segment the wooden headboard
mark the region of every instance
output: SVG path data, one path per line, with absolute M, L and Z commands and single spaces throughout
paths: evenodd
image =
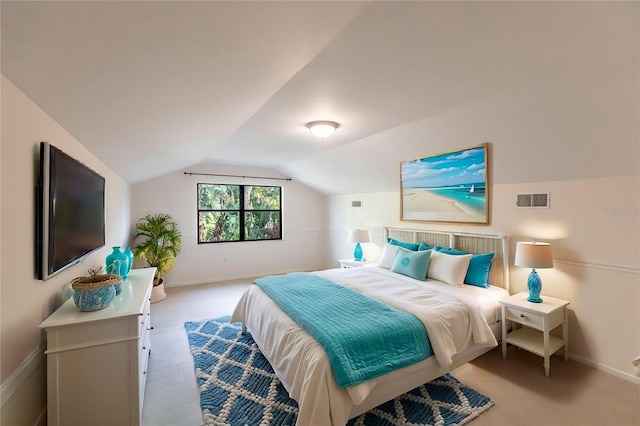
M 438 245 L 442 247 L 453 248 L 471 253 L 494 253 L 489 281 L 492 286 L 497 286 L 509 290 L 509 262 L 508 241 L 509 237 L 505 235 L 497 235 L 439 231 L 397 228 L 386 228 L 386 236 L 402 241 L 416 243 L 423 242 L 431 246 Z

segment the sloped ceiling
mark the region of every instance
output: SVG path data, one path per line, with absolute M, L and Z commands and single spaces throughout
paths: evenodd
M 269 167 L 328 194 L 397 190 L 400 161 L 493 140 L 493 161 L 509 159 L 510 166 L 494 171 L 493 182 L 541 180 L 536 168 L 511 163 L 520 155 L 547 163 L 546 180 L 637 173 L 638 147 L 626 161 L 601 161 L 612 151 L 594 146 L 595 153 L 575 167 L 567 164 L 576 155 L 571 140 L 565 149 L 522 117 L 558 122 L 543 110 L 551 101 L 559 111 L 575 111 L 575 95 L 583 92 L 582 88 L 603 86 L 598 76 L 607 75 L 598 106 L 604 110 L 578 114 L 576 127 L 620 103 L 620 94 L 636 93 L 623 99 L 623 116 L 606 126 L 630 126 L 637 111 L 637 83 L 628 77 L 638 70 L 638 3 L 613 5 L 581 2 L 341 2 L 120 2 L 2 2 L 2 73 L 99 158 L 132 184 L 201 163 Z M 338 121 L 341 128 L 327 140 L 315 139 L 303 125 L 319 119 Z M 626 145 L 639 131 L 634 127 L 620 144 Z M 522 138 L 513 124 L 526 128 Z M 619 81 L 612 89 L 609 80 Z

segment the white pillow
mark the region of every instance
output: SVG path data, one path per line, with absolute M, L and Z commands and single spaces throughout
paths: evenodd
M 400 247 L 396 245 L 388 244 L 390 243 L 385 243 L 380 258 L 378 262 L 378 266 L 388 269 L 391 269 L 393 265 L 395 257 Z
M 431 255 L 427 274 L 427 278 L 435 279 L 457 287 L 463 287 L 464 283 L 464 279 L 472 256 L 471 254 L 463 255 L 450 255 L 433 250 Z

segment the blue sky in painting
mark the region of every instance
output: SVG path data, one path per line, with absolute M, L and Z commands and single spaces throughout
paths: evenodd
M 401 163 L 402 173 L 402 188 L 436 188 L 485 183 L 485 147 L 481 146 L 425 158 L 413 161 L 409 161 Z

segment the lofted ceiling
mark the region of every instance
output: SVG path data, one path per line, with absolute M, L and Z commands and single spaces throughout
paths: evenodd
M 518 2 L 277 2 L 157 1 L 45 2 L 2 1 L 2 73 L 94 154 L 131 184 L 202 163 L 268 167 L 328 194 L 397 190 L 399 161 L 480 143 L 495 136 L 489 130 L 479 134 L 478 139 L 426 146 L 420 123 L 481 102 L 489 104 L 502 94 L 501 103 L 515 103 L 509 97 L 526 86 L 536 91 L 552 68 L 559 86 L 565 79 L 577 85 L 587 83 L 591 77 L 569 78 L 577 69 L 590 69 L 592 74 L 613 64 L 628 62 L 627 52 L 637 46 L 637 15 L 618 25 L 621 11 L 604 12 L 598 4 L 576 6 Z M 331 120 L 341 123 L 337 133 L 322 141 L 309 134 L 304 124 L 313 120 Z M 518 180 L 507 170 L 494 175 L 494 182 Z M 530 148 L 508 145 L 503 152 L 519 153 Z M 541 149 L 553 148 L 553 140 Z M 567 178 L 559 172 L 551 178 Z

